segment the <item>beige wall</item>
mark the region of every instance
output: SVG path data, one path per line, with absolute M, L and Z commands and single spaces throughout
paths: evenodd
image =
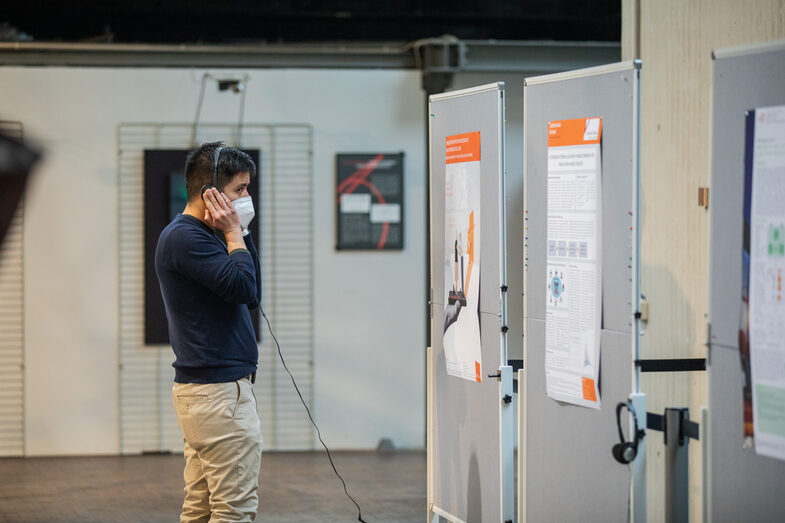
M 710 155 L 712 67 L 711 53 L 712 49 L 785 38 L 785 0 L 623 0 L 622 59 L 642 58 L 642 164 L 641 205 L 642 291 L 650 305 L 650 317 L 641 340 L 641 358 L 674 358 L 705 357 L 706 319 L 708 304 L 708 212 L 697 204 L 698 187 L 710 185 Z M 648 394 L 648 411 L 660 413 L 665 406 L 688 406 L 693 419 L 700 417 L 700 407 L 707 404 L 707 381 L 704 373 L 646 374 L 641 382 L 642 391 Z M 663 521 L 663 447 L 661 435 L 654 433 L 647 438 L 648 462 L 648 510 L 650 523 Z M 693 442 L 690 446 L 690 501 L 691 521 L 701 521 L 701 448 Z

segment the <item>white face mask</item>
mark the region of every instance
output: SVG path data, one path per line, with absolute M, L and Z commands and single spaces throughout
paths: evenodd
M 253 207 L 252 198 L 248 196 L 236 199 L 232 203 L 238 214 L 242 229 L 247 230 L 248 226 L 255 216 L 255 212 Z

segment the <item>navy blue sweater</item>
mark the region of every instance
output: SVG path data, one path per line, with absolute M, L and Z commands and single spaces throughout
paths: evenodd
M 214 233 L 212 229 L 193 216 L 178 214 L 160 235 L 155 254 L 155 264 L 169 325 L 170 340 L 175 354 L 175 383 L 217 383 L 234 381 L 257 370 L 258 349 L 249 309 L 259 306 L 261 298 L 261 278 L 258 254 L 249 234 L 244 237 L 247 249 L 236 249 L 229 254 L 221 232 Z

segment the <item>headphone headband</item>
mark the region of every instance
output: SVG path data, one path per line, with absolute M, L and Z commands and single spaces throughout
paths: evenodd
M 221 152 L 225 147 L 220 146 L 215 149 L 214 156 L 214 163 L 213 182 L 213 186 L 217 188 L 218 186 L 218 178 L 217 174 L 218 164 L 220 157 Z
M 619 435 L 620 442 L 623 443 L 625 442 L 621 426 L 620 415 L 622 408 L 625 408 L 629 411 L 633 418 L 634 426 L 634 432 L 632 435 L 633 440 L 637 439 L 639 431 L 638 426 L 637 416 L 635 411 L 629 402 L 619 402 L 616 407 L 616 411 L 617 427 Z

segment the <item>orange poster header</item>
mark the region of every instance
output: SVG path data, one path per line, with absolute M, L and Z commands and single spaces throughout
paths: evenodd
M 471 132 L 463 134 L 450 136 L 446 137 L 446 164 L 475 161 L 480 161 L 480 132 Z
M 595 384 L 594 380 L 590 378 L 582 377 L 582 396 L 584 400 L 593 401 L 597 401 L 595 390 Z
M 548 127 L 548 147 L 581 145 L 588 144 L 597 144 L 601 143 L 602 126 L 602 117 L 593 117 L 549 122 Z

